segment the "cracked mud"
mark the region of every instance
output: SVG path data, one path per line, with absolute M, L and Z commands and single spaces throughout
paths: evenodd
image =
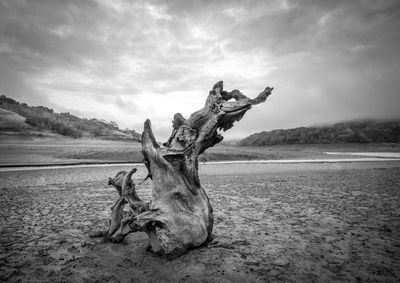
M 239 168 L 235 165 L 207 165 L 200 169 L 202 185 L 210 197 L 215 212 L 214 241 L 208 246 L 193 250 L 177 259 L 170 261 L 147 252 L 147 235 L 142 233 L 130 235 L 123 244 L 112 244 L 89 238 L 88 233 L 93 229 L 104 228 L 117 193 L 114 189 L 107 186 L 107 178 L 122 169 L 130 169 L 120 167 L 53 169 L 7 172 L 0 172 L 1 185 L 0 190 L 0 280 L 13 282 L 24 281 L 52 282 L 56 281 L 77 282 L 161 281 L 188 282 L 271 281 L 302 282 L 325 281 L 397 282 L 400 278 L 400 164 L 396 162 L 378 164 L 301 164 L 243 165 Z M 145 200 L 151 197 L 151 181 L 138 186 L 138 194 Z M 146 174 L 141 166 L 134 180 L 137 184 Z

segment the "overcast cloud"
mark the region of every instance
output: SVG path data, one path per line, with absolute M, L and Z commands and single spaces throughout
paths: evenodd
M 209 90 L 216 81 L 224 80 L 226 90 L 238 89 L 250 97 L 255 96 L 267 86 L 276 87 L 267 103 L 254 107 L 225 137 L 238 138 L 264 130 L 313 125 L 362 118 L 400 118 L 400 0 L 366 1 L 286 1 L 282 0 L 270 1 L 114 1 L 105 0 L 89 1 L 39 1 L 1 0 L 0 5 L 0 93 L 30 104 L 48 106 L 59 112 L 68 112 L 83 117 L 96 117 L 115 121 L 123 128 L 127 127 L 142 131 L 144 119 L 150 118 L 157 136 L 162 140 L 170 133 L 172 116 L 179 111 L 186 117 L 202 107 Z

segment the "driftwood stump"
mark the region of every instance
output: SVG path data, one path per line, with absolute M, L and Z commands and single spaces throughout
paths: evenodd
M 136 172 L 135 168 L 128 172 L 120 171 L 115 178 L 109 178 L 109 184 L 116 188 L 120 196 L 112 208 L 111 217 L 107 231 L 92 234 L 92 236 L 101 236 L 113 242 L 120 242 L 130 233 L 140 231 L 147 233 L 149 237 L 150 249 L 154 252 L 171 256 L 176 256 L 185 252 L 190 248 L 197 247 L 212 239 L 213 220 L 213 211 L 207 195 L 201 186 L 198 174 L 198 156 L 208 148 L 222 141 L 223 137 L 217 132 L 221 129 L 225 131 L 231 128 L 235 121 L 239 121 L 248 110 L 254 105 L 265 101 L 273 89 L 268 87 L 254 99 L 250 99 L 237 90 L 229 92 L 223 90 L 223 82 L 221 81 L 214 85 L 207 98 L 204 107 L 186 119 L 179 113 L 175 114 L 173 121 L 173 130 L 169 140 L 162 145 L 157 143 L 152 131 L 150 120 L 145 120 L 142 138 L 142 152 L 148 172 L 148 177 L 153 181 L 153 200 L 147 203 L 143 202 L 136 194 L 135 185 L 131 179 L 132 174 Z

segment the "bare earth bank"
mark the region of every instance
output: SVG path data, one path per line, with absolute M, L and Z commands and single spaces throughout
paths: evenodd
M 123 244 L 110 244 L 88 238 L 87 233 L 95 227 L 105 227 L 109 209 L 117 197 L 117 193 L 106 185 L 108 178 L 125 167 L 50 169 L 24 171 L 0 172 L 0 222 L 1 226 L 0 247 L 0 280 L 9 281 L 126 282 L 144 281 L 221 282 L 235 281 L 336 282 L 350 281 L 371 282 L 399 282 L 400 275 L 400 161 L 373 163 L 293 164 L 274 164 L 204 165 L 200 168 L 202 184 L 209 195 L 215 214 L 214 240 L 210 246 L 194 250 L 179 258 L 171 261 L 154 255 L 146 251 L 147 240 L 145 234 L 131 235 Z M 147 182 L 138 188 L 139 195 L 146 199 L 150 198 L 151 182 Z M 145 175 L 144 168 L 140 167 L 135 181 L 140 181 Z
M 141 143 L 130 141 L 118 141 L 87 139 L 47 138 L 21 138 L 2 136 L 0 133 L 0 167 L 13 166 L 21 166 L 47 164 L 107 163 L 116 163 L 121 162 L 126 163 L 141 162 L 143 157 L 140 152 L 141 148 Z M 327 144 L 285 145 L 267 146 L 263 147 L 249 146 L 242 147 L 223 144 L 218 144 L 208 150 L 199 157 L 199 161 L 232 160 L 256 160 L 309 159 L 329 159 L 333 157 L 324 152 L 400 152 L 400 144 Z M 349 156 L 344 154 L 340 155 L 335 154 L 335 158 L 348 158 Z

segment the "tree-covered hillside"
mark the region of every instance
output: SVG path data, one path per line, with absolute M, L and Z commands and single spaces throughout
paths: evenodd
M 240 141 L 238 144 L 242 146 L 258 146 L 282 144 L 296 144 L 339 143 L 380 143 L 385 142 L 392 143 L 396 143 L 400 142 L 400 121 L 379 121 L 368 120 L 364 121 L 344 122 L 335 124 L 331 126 L 315 127 L 303 127 L 291 129 L 282 129 L 258 133 L 252 135 Z
M 83 119 L 68 113 L 55 113 L 54 110 L 43 106 L 30 106 L 25 103 L 21 103 L 11 98 L 1 95 L 0 98 L 0 108 L 2 108 L 16 113 L 26 118 L 25 122 L 37 129 L 50 131 L 51 132 L 75 138 L 88 137 L 92 137 L 106 139 L 140 139 L 140 135 L 133 130 L 121 130 L 116 123 L 112 121 L 108 123 L 106 121 L 95 119 Z

